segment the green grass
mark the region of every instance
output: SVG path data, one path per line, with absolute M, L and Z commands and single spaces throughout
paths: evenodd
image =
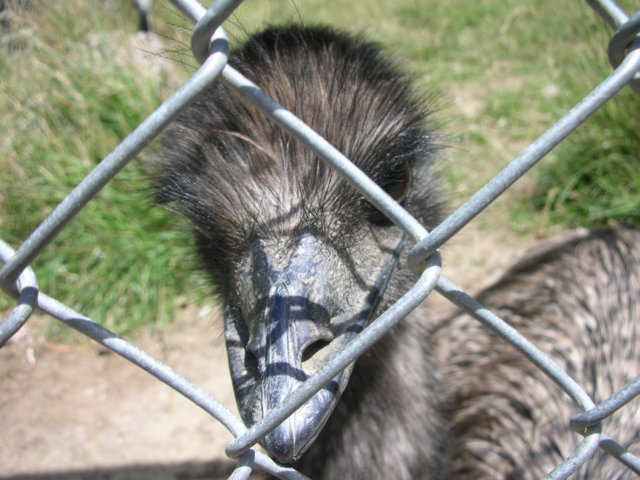
M 26 12 L 11 25 L 12 30 L 23 35 L 24 40 L 0 56 L 0 74 L 3 78 L 0 106 L 3 120 L 0 134 L 6 141 L 1 145 L 0 168 L 0 226 L 3 238 L 15 245 L 22 241 L 67 193 L 130 132 L 171 93 L 166 80 L 137 69 L 126 46 L 135 18 L 113 11 L 102 12 L 81 1 L 75 4 L 80 13 L 72 22 L 64 8 L 67 1 L 46 6 L 46 23 L 37 21 L 38 12 Z M 179 264 L 191 264 L 188 236 L 176 229 L 174 219 L 164 211 L 153 208 L 141 177 L 141 163 L 135 160 L 81 211 L 34 263 L 41 289 L 111 328 L 127 334 L 143 323 L 154 322 L 160 324 L 170 319 L 175 309 L 175 297 L 189 293 L 192 283 L 200 281 Z
M 264 25 L 303 20 L 306 24 L 325 23 L 364 34 L 386 46 L 417 78 L 418 86 L 434 98 L 449 148 L 444 157 L 444 181 L 455 205 L 463 201 L 609 74 L 605 48 L 611 32 L 584 2 L 559 3 L 549 0 L 528 4 L 515 0 L 458 0 L 338 1 L 246 0 L 226 28 L 233 44 Z M 178 81 L 135 66 L 129 45 L 137 23 L 132 8 L 105 8 L 103 2 L 44 2 L 11 20 L 11 40 L 0 44 L 0 235 L 14 245 L 19 243 L 83 177 L 172 92 Z M 199 299 L 209 292 L 194 270 L 188 238 L 168 213 L 150 206 L 139 161 L 134 161 L 94 199 L 33 264 L 43 290 L 123 334 L 147 323 L 161 324 L 172 317 L 178 296 Z M 638 222 L 640 209 L 638 154 L 640 149 L 639 98 L 626 89 L 535 168 L 526 189 L 519 188 L 496 203 L 509 214 L 514 231 L 545 231 L 579 225 L 596 226 L 618 221 Z M 178 77 L 186 77 L 194 67 L 186 51 L 191 25 L 164 2 L 156 2 L 152 22 L 165 40 Z M 630 13 L 637 2 L 620 2 Z
M 640 97 L 626 86 L 619 94 L 575 132 L 568 141 L 559 146 L 533 175 L 537 186 L 531 196 L 523 199 L 520 204 L 524 210 L 531 208 L 543 214 L 531 225 L 557 227 L 572 227 L 579 226 L 600 227 L 615 223 L 640 224 L 640 114 Z M 608 65 L 602 65 L 593 58 L 585 57 L 583 63 L 575 66 L 575 74 L 566 81 L 572 91 L 586 91 L 593 87 L 588 78 L 604 78 L 610 71 Z

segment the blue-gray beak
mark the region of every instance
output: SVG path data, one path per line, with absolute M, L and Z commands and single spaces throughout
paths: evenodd
M 293 391 L 331 357 L 353 339 L 366 325 L 375 311 L 397 262 L 403 241 L 400 234 L 393 239 L 378 240 L 373 235 L 369 245 L 360 244 L 358 252 L 346 252 L 309 233 L 305 233 L 291 247 L 291 242 L 255 241 L 249 254 L 236 275 L 234 294 L 225 309 L 225 334 L 232 378 L 238 404 L 243 420 L 250 425 L 257 422 L 268 412 L 288 399 Z M 280 462 L 291 463 L 300 457 L 318 435 L 330 416 L 347 384 L 353 364 L 337 376 L 261 441 L 270 454 Z M 381 257 L 383 261 L 372 261 L 372 256 Z M 383 265 L 375 270 L 371 265 Z

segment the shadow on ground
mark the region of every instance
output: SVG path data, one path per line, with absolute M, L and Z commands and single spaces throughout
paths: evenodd
M 226 479 L 232 473 L 235 463 L 231 461 L 212 461 L 210 462 L 184 462 L 173 464 L 153 464 L 117 466 L 111 467 L 35 473 L 28 473 L 9 476 L 0 476 L 0 480 L 134 480 L 193 480 L 197 479 L 208 480 Z M 256 479 L 261 477 L 257 475 L 250 478 Z

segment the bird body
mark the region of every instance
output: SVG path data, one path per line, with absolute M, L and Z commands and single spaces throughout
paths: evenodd
M 603 231 L 586 231 L 560 241 L 550 240 L 548 247 L 532 253 L 504 274 L 502 278 L 478 296 L 479 301 L 490 308 L 547 354 L 597 402 L 605 400 L 640 371 L 640 327 L 637 321 L 640 308 L 640 232 L 633 228 L 619 227 Z M 446 379 L 446 396 L 453 407 L 447 414 L 455 443 L 452 452 L 453 478 L 541 478 L 572 453 L 582 437 L 568 431 L 569 419 L 578 412 L 565 393 L 513 348 L 466 315 L 457 315 L 440 324 L 429 336 L 439 350 L 439 370 Z M 640 416 L 636 400 L 604 423 L 604 431 L 632 450 L 640 430 Z M 623 465 L 600 451 L 574 478 L 629 478 L 633 475 Z
M 216 285 L 225 308 L 225 335 L 235 392 L 242 417 L 248 424 L 259 420 L 415 282 L 405 262 L 409 246 L 404 234 L 307 148 L 218 82 L 178 119 L 166 135 L 162 155 L 150 165 L 156 198 L 190 219 L 204 268 Z M 396 478 L 538 478 L 572 452 L 578 435 L 566 432 L 572 404 L 557 387 L 513 348 L 475 320 L 463 314 L 443 317 L 430 310 L 428 301 L 400 323 L 356 362 L 263 440 L 263 445 L 279 461 L 290 463 L 313 478 Z M 293 26 L 268 29 L 249 38 L 229 62 L 333 144 L 429 229 L 441 221 L 443 204 L 432 166 L 439 137 L 429 125 L 430 109 L 410 86 L 410 78 L 366 40 L 322 27 Z M 640 235 L 635 229 L 622 228 L 573 238 L 532 257 L 479 296 L 483 301 L 553 358 L 597 399 L 606 398 L 639 369 L 638 338 Z M 600 457 L 582 470 L 583 478 L 612 478 L 625 467 Z M 638 435 L 640 420 L 635 410 L 611 423 L 628 444 Z

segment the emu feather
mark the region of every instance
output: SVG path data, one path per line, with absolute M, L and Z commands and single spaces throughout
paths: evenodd
M 246 423 L 257 421 L 413 284 L 405 261 L 407 246 L 403 234 L 315 155 L 220 83 L 215 83 L 173 126 L 165 137 L 163 154 L 150 166 L 156 197 L 191 220 L 202 262 L 225 304 L 225 334 L 238 405 Z M 431 478 L 538 478 L 568 456 L 579 439 L 566 430 L 573 408 L 558 388 L 507 344 L 465 314 L 441 319 L 424 306 L 410 315 L 345 372 L 263 441 L 268 451 L 281 461 L 291 463 L 313 478 Z M 430 108 L 410 87 L 410 78 L 366 40 L 321 27 L 290 26 L 270 29 L 253 36 L 232 56 L 231 64 L 333 144 L 430 229 L 441 219 L 442 202 L 432 166 L 438 137 L 429 125 Z M 597 399 L 605 399 L 640 369 L 638 338 L 640 235 L 635 229 L 623 228 L 588 234 L 550 247 L 508 272 L 505 277 L 480 295 L 480 299 L 545 351 Z M 626 446 L 637 438 L 640 422 L 637 408 L 626 407 L 607 425 Z M 583 478 L 617 478 L 625 469 L 612 459 L 599 455 L 579 472 Z

